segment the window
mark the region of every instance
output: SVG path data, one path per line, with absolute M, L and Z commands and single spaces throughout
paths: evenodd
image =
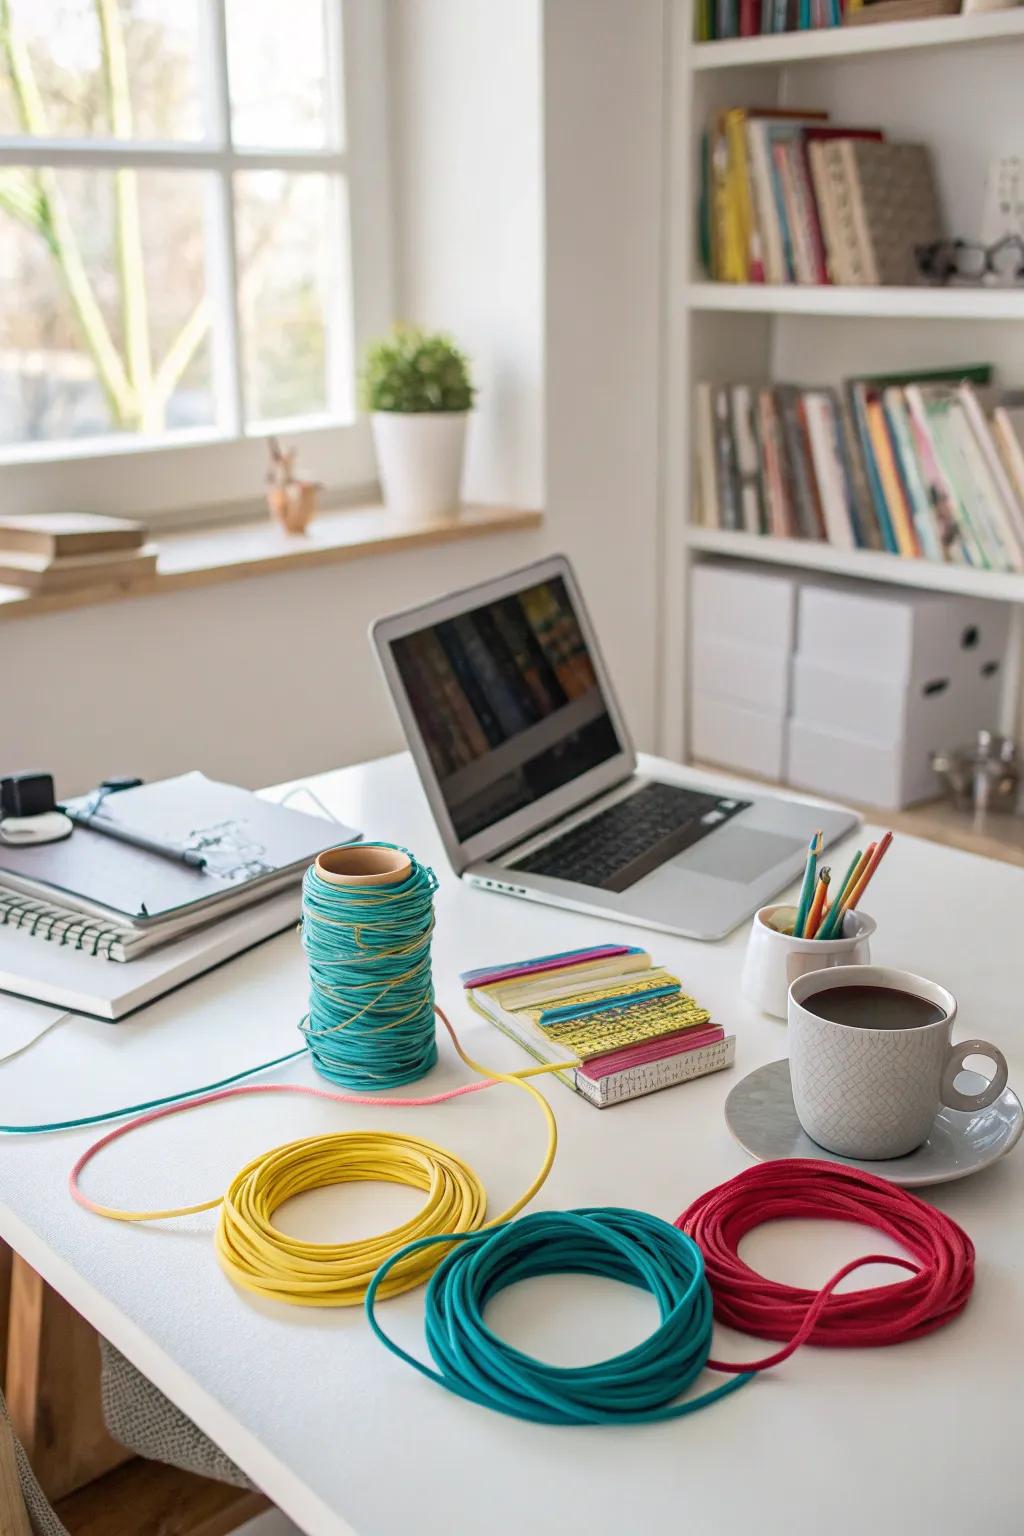
M 381 6 L 371 0 L 0 0 L 0 461 L 20 509 L 80 507 L 143 512 L 258 495 L 262 449 L 253 441 L 274 432 L 298 434 L 302 467 L 333 486 L 373 478 L 365 431 L 354 418 L 355 349 L 360 339 L 388 319 L 384 134 L 380 106 Z

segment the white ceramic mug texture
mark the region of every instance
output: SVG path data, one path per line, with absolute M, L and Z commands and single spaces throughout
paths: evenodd
M 874 920 L 864 913 L 856 912 L 846 914 L 842 936 L 827 940 L 793 938 L 769 927 L 769 919 L 781 908 L 779 903 L 762 908 L 754 915 L 741 977 L 741 988 L 745 996 L 764 1012 L 780 1018 L 787 1018 L 789 986 L 801 975 L 834 966 L 867 963 L 870 959 L 870 939 L 876 928 Z
M 969 1112 L 987 1107 L 1005 1090 L 1008 1069 L 1002 1052 L 989 1042 L 974 1038 L 951 1045 L 957 1002 L 947 989 L 912 973 L 875 965 L 849 965 L 799 978 L 791 985 L 789 997 L 790 1068 L 794 1103 L 802 1128 L 819 1145 L 842 1156 L 867 1160 L 900 1157 L 924 1143 L 941 1106 Z M 824 990 L 849 986 L 896 989 L 926 1000 L 942 1010 L 942 1018 L 933 1023 L 905 1029 L 874 1029 L 840 1024 L 809 1011 L 803 1004 Z M 986 1089 L 976 1095 L 957 1091 L 954 1082 L 967 1056 L 990 1058 L 996 1069 Z

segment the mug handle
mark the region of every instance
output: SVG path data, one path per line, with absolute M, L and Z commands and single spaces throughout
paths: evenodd
M 944 1105 L 957 1110 L 970 1112 L 986 1108 L 996 1100 L 1006 1087 L 1008 1075 L 1007 1063 L 1002 1052 L 991 1043 L 980 1039 L 973 1039 L 952 1045 L 944 1068 L 939 1095 Z M 963 1093 L 954 1086 L 956 1077 L 963 1068 L 964 1060 L 970 1056 L 981 1056 L 990 1059 L 995 1067 L 994 1076 L 980 1093 L 974 1094 Z

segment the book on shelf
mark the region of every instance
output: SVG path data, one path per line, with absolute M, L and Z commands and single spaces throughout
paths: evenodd
M 463 973 L 461 979 L 471 1005 L 538 1061 L 564 1067 L 556 1076 L 599 1109 L 732 1066 L 736 1043 L 683 988 L 679 978 L 654 963 L 649 953 L 633 946 L 606 944 Z
M 33 555 L 53 560 L 60 558 L 137 550 L 145 543 L 145 528 L 140 522 L 90 514 L 60 513 L 45 514 L 0 515 L 0 552 Z
M 843 18 L 844 25 L 858 25 L 938 17 L 959 14 L 961 10 L 961 0 L 863 0 L 859 6 L 849 9 Z
M 826 112 L 807 108 L 726 107 L 713 113 L 707 129 L 700 195 L 702 253 L 711 279 L 736 283 L 878 285 L 910 285 L 919 281 L 915 250 L 943 238 L 943 224 L 932 155 L 927 145 L 889 142 L 879 127 L 830 124 Z
M 960 368 L 849 379 L 837 387 L 741 382 L 698 387 L 696 447 L 699 522 L 705 526 L 777 537 L 824 541 L 839 549 L 884 550 L 896 556 L 962 564 L 1004 572 L 1024 572 L 1024 391 L 995 387 L 987 364 Z M 707 412 L 705 389 L 713 392 L 715 423 L 710 442 L 700 423 Z M 731 478 L 727 487 L 721 481 L 726 468 Z

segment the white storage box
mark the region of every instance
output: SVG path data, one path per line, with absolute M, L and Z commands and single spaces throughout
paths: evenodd
M 795 628 L 797 583 L 796 578 L 755 569 L 739 570 L 732 566 L 701 562 L 694 565 L 691 576 L 692 637 L 721 637 L 735 643 L 769 646 L 788 654 L 792 651 Z
M 1008 606 L 986 600 L 904 589 L 807 584 L 800 589 L 798 603 L 798 652 L 822 665 L 881 678 L 927 683 L 974 679 L 995 662 L 1000 670 L 1005 660 L 1009 623 Z
M 786 715 L 789 703 L 790 653 L 785 649 L 728 640 L 716 635 L 700 633 L 694 636 L 691 652 L 691 693 L 703 692 L 725 700 L 751 705 L 764 712 Z
M 786 719 L 782 712 L 767 712 L 715 695 L 694 691 L 691 695 L 691 735 L 693 756 L 699 760 L 752 773 L 775 780 L 785 777 Z
M 987 674 L 966 663 L 947 670 L 947 676 L 924 680 L 909 680 L 897 673 L 879 676 L 826 664 L 798 653 L 792 665 L 792 713 L 795 720 L 814 727 L 890 744 L 912 737 L 915 749 L 925 739 L 933 750 L 951 748 L 972 741 L 980 728 L 998 728 L 1002 684 L 1002 669 Z
M 886 742 L 809 724 L 795 718 L 789 722 L 787 755 L 789 783 L 794 787 L 817 792 L 832 798 L 897 809 L 935 796 L 940 787 L 930 765 L 931 742 L 923 732 Z

